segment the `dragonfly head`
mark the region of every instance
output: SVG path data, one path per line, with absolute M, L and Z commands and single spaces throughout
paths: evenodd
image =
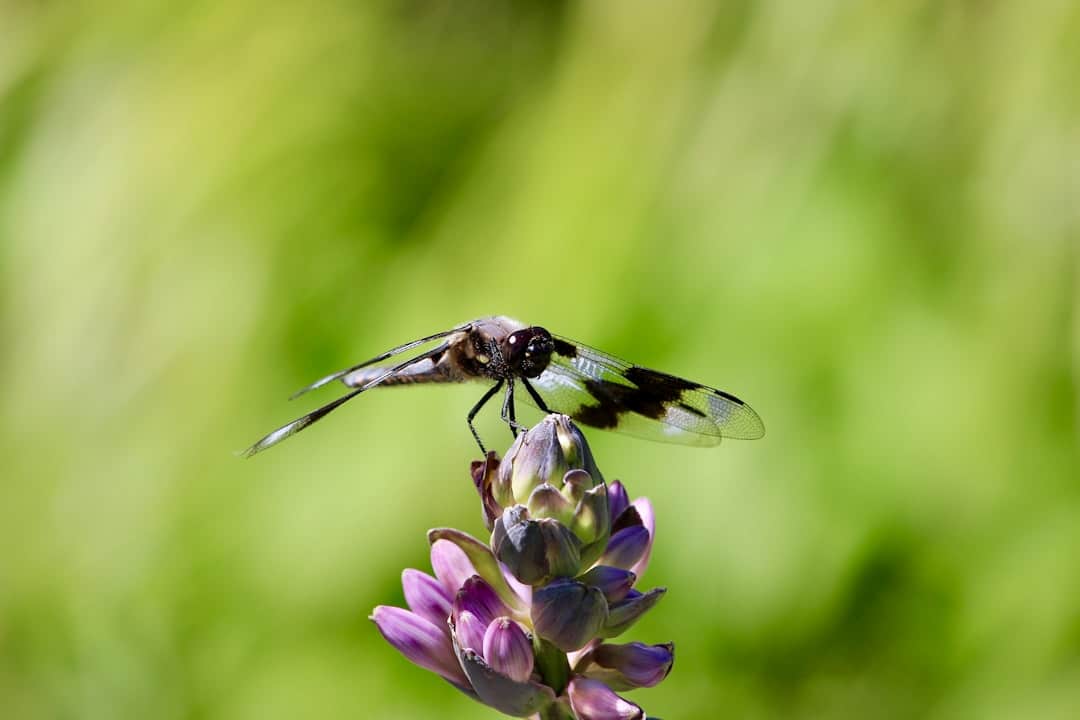
M 527 378 L 534 378 L 540 375 L 548 366 L 554 347 L 554 341 L 550 333 L 544 328 L 537 326 L 532 326 L 512 333 L 506 338 L 503 350 L 504 355 L 507 361 L 514 370 Z

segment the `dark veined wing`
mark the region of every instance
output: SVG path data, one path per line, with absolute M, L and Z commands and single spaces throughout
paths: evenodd
M 758 414 L 748 405 L 729 393 L 629 363 L 569 339 L 555 336 L 555 349 L 547 369 L 537 378 L 530 380 L 551 410 L 567 414 L 582 424 L 664 442 L 701 446 L 718 445 L 722 438 L 755 439 L 764 436 L 764 426 Z M 526 394 L 520 394 L 522 398 L 531 403 Z

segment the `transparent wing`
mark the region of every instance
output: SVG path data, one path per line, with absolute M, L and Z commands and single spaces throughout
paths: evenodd
M 764 436 L 764 425 L 756 412 L 745 403 L 729 393 L 635 365 L 569 339 L 556 337 L 556 347 L 548 367 L 538 378 L 530 380 L 550 409 L 569 415 L 582 424 L 664 442 L 703 446 L 718 445 L 722 438 L 755 439 Z M 522 393 L 523 400 L 533 403 Z
M 393 380 L 396 374 L 406 371 L 413 365 L 424 363 L 436 356 L 442 355 L 449 347 L 448 343 L 442 343 L 437 347 L 419 356 L 407 360 L 395 366 L 381 369 L 380 373 L 369 379 L 362 385 L 342 396 L 286 424 L 263 437 L 241 453 L 245 457 L 251 457 L 260 452 L 279 443 L 315 423 L 351 399 L 368 390 Z
M 469 330 L 473 323 L 471 322 L 460 326 L 424 337 L 396 347 L 365 361 L 333 373 L 317 380 L 294 393 L 289 399 L 295 399 L 313 390 L 324 386 L 336 380 L 343 379 L 359 370 L 378 363 L 416 347 L 451 335 Z

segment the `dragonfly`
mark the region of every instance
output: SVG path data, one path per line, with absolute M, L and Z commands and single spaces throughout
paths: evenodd
M 317 422 L 353 398 L 376 387 L 484 381 L 492 384 L 467 414 L 466 422 L 482 453 L 488 454 L 473 421 L 481 409 L 503 389 L 501 416 L 515 436 L 527 428 L 517 422 L 515 404 L 517 387 L 525 389 L 524 400 L 545 413 L 559 412 L 584 425 L 664 442 L 705 447 L 718 445 L 723 438 L 758 439 L 766 432 L 761 418 L 747 403 L 727 392 L 636 365 L 546 330 L 501 315 L 479 319 L 400 345 L 370 359 L 326 376 L 297 391 L 293 398 L 340 380 L 351 391 L 267 434 L 242 453 L 248 458 L 277 444 Z M 381 364 L 406 352 L 439 341 L 434 347 L 393 365 Z

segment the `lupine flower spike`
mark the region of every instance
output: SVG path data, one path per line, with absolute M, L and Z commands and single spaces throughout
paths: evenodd
M 436 673 L 469 696 L 509 716 L 553 720 L 634 720 L 646 718 L 643 709 L 616 693 L 656 685 L 670 673 L 674 659 L 674 644 L 611 643 L 658 602 L 667 590 L 659 587 L 643 592 L 634 587 L 648 563 L 655 532 L 653 509 L 645 497 L 631 501 L 621 482 L 606 484 L 580 431 L 564 415 L 551 415 L 517 439 L 500 462 L 494 453 L 471 466 L 490 540 L 487 544 L 463 532 L 448 528 L 430 530 L 432 575 L 413 569 L 404 570 L 402 578 L 407 609 L 379 605 L 370 616 L 384 637 L 409 660 Z

